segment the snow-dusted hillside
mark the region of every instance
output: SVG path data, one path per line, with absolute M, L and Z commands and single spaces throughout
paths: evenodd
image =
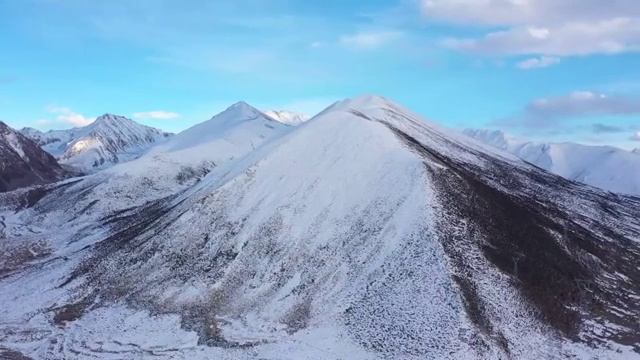
M 31 140 L 24 136 L 1 121 L 0 122 L 0 192 L 7 191 L 22 187 L 51 182 L 62 179 L 66 175 L 66 171 L 62 169 L 53 157 L 41 149 Z
M 621 149 L 608 146 L 590 146 L 573 143 L 546 143 L 532 142 L 505 135 L 502 131 L 491 130 L 466 129 L 463 133 L 479 141 L 515 155 L 539 167 L 573 181 L 577 181 L 609 191 L 625 194 L 640 196 L 640 157 L 635 153 Z
M 303 114 L 293 112 L 284 110 L 268 110 L 263 113 L 281 123 L 294 126 L 298 126 L 307 121 L 311 118 L 310 116 Z
M 105 358 L 110 359 L 563 359 L 568 358 L 639 359 L 640 287 L 640 202 L 635 198 L 615 195 L 562 179 L 510 155 L 428 121 L 404 107 L 376 95 L 338 102 L 302 127 L 279 127 L 246 104 L 238 104 L 203 124 L 177 136 L 141 158 L 94 175 L 41 188 L 36 198 L 25 206 L 26 190 L 0 195 L 0 240 L 5 257 L 0 259 L 0 347 L 34 358 L 59 359 Z M 207 154 L 221 158 L 207 175 L 167 193 L 158 172 L 169 167 L 147 168 L 166 155 L 179 164 L 200 161 Z M 139 192 L 167 194 L 164 198 L 135 200 Z
M 86 171 L 94 171 L 132 160 L 138 157 L 151 147 L 165 141 L 171 135 L 160 130 L 142 125 L 124 117 L 110 114 L 105 114 L 88 126 L 66 130 L 52 130 L 44 133 L 32 128 L 25 128 L 21 130 L 22 134 L 37 142 L 42 148 L 59 159 L 60 163 L 74 166 Z

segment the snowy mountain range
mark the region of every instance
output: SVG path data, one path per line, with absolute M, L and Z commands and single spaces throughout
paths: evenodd
M 335 103 L 301 127 L 285 126 L 242 101 L 209 120 L 172 137 L 136 159 L 93 174 L 48 185 L 0 194 L 0 347 L 0 353 L 39 359 L 254 359 L 635 359 L 640 358 L 640 268 L 640 200 L 569 181 L 505 152 L 427 120 L 399 104 L 380 96 L 364 96 Z
M 52 182 L 63 178 L 68 173 L 57 162 L 53 157 L 44 151 L 36 144 L 32 141 L 4 123 L 0 121 L 0 193 L 22 187 Z
M 272 118 L 281 123 L 294 126 L 298 126 L 307 121 L 312 117 L 302 114 L 284 110 L 269 110 L 264 112 L 265 115 Z
M 25 128 L 20 130 L 22 134 L 33 140 L 45 150 L 57 158 L 63 164 L 74 166 L 85 171 L 94 171 L 106 168 L 118 163 L 129 161 L 138 157 L 151 147 L 166 140 L 171 135 L 160 130 L 139 124 L 125 117 L 110 114 L 106 114 L 96 119 L 93 123 L 83 127 L 66 130 L 52 130 L 44 133 L 32 128 Z
M 591 146 L 574 143 L 555 143 L 533 142 L 507 136 L 500 130 L 468 129 L 463 131 L 463 133 L 477 140 L 494 147 L 511 153 L 539 167 L 573 181 L 577 181 L 609 191 L 625 194 L 640 196 L 640 158 L 637 151 L 632 152 L 609 146 Z

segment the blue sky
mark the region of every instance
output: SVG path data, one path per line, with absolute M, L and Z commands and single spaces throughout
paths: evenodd
M 456 128 L 489 127 L 533 139 L 615 145 L 627 148 L 640 147 L 640 2 L 636 0 L 359 0 L 216 0 L 110 0 L 0 0 L 0 118 L 15 127 L 64 128 L 81 125 L 106 112 L 128 116 L 142 123 L 176 132 L 209 118 L 240 99 L 262 109 L 284 109 L 312 114 L 338 99 L 371 93 L 387 96 L 436 121 Z

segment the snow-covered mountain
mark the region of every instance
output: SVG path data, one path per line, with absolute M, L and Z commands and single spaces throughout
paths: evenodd
M 517 138 L 506 136 L 502 131 L 481 129 L 465 129 L 463 133 L 479 141 L 515 155 L 539 167 L 573 181 L 577 181 L 609 191 L 626 194 L 640 196 L 640 157 L 635 153 L 609 146 L 591 146 L 574 143 L 554 143 L 532 142 Z
M 22 134 L 37 142 L 42 148 L 57 158 L 63 164 L 71 165 L 87 171 L 91 171 L 105 168 L 115 164 L 129 161 L 138 157 L 151 147 L 163 142 L 171 135 L 160 130 L 139 124 L 125 117 L 109 114 L 105 114 L 88 126 L 66 130 L 52 130 L 44 133 L 32 128 L 25 128 L 21 130 Z
M 132 181 L 147 186 L 153 184 L 155 192 L 137 192 L 131 197 L 149 200 L 149 195 L 157 198 L 158 194 L 168 195 L 200 180 L 214 168 L 225 163 L 242 157 L 269 142 L 293 130 L 294 128 L 276 121 L 245 102 L 238 102 L 219 114 L 204 122 L 196 125 L 173 136 L 167 141 L 152 148 L 137 160 L 108 169 L 106 173 L 113 176 L 110 186 L 121 187 L 123 180 L 128 187 Z
M 294 126 L 298 126 L 307 121 L 311 118 L 310 116 L 303 114 L 293 112 L 284 110 L 268 110 L 263 113 L 281 123 Z
M 43 196 L 22 209 L 26 192 L 14 191 L 0 196 L 0 255 L 0 295 L 0 347 L 33 358 L 60 359 L 104 358 L 231 359 L 563 359 L 568 358 L 639 359 L 640 307 L 640 201 L 565 180 L 503 152 L 431 122 L 396 103 L 374 95 L 338 102 L 300 128 L 282 127 L 245 104 L 238 104 L 203 124 L 179 135 L 137 160 L 86 177 L 43 187 Z M 178 165 L 219 158 L 207 175 L 167 193 L 152 159 L 166 156 Z M 141 192 L 156 193 L 157 199 L 135 197 Z
M 17 188 L 52 182 L 62 179 L 66 173 L 52 156 L 44 151 L 36 144 L 31 140 L 24 136 L 1 121 L 0 122 L 0 192 L 10 191 Z

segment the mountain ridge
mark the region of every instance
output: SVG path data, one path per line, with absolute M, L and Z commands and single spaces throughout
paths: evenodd
M 640 196 L 640 159 L 632 152 L 610 146 L 592 146 L 568 142 L 558 143 L 534 142 L 508 136 L 500 130 L 472 129 L 465 129 L 464 134 L 486 144 L 515 155 L 533 164 L 570 180 L 583 183 L 609 191 L 631 195 Z
M 50 253 L 17 265 L 0 261 L 6 275 L 0 278 L 0 302 L 9 304 L 0 310 L 0 332 L 9 334 L 0 344 L 37 358 L 78 358 L 78 354 L 119 358 L 146 358 L 150 351 L 174 359 L 249 357 L 327 359 L 429 358 L 446 359 L 632 358 L 640 349 L 638 317 L 640 242 L 640 201 L 569 181 L 430 121 L 388 99 L 371 96 L 345 100 L 329 108 L 301 127 L 280 127 L 269 119 L 219 117 L 225 131 L 210 123 L 186 133 L 177 146 L 49 190 L 28 210 L 15 210 L 22 192 L 0 197 L 0 212 L 10 220 L 1 231 L 16 239 L 11 243 L 36 244 L 43 238 Z M 224 159 L 198 180 L 151 199 L 133 202 L 130 197 L 143 191 L 153 193 L 159 186 L 147 160 L 175 152 L 176 165 L 217 156 Z M 132 187 L 132 175 L 121 172 L 136 167 L 144 177 L 140 187 Z M 216 151 L 232 139 L 234 153 Z M 197 137 L 202 142 L 191 149 L 182 144 Z M 255 147 L 250 142 L 265 134 L 271 135 Z M 43 342 L 33 342 L 28 334 L 42 334 Z M 100 186 L 114 185 L 110 192 Z

